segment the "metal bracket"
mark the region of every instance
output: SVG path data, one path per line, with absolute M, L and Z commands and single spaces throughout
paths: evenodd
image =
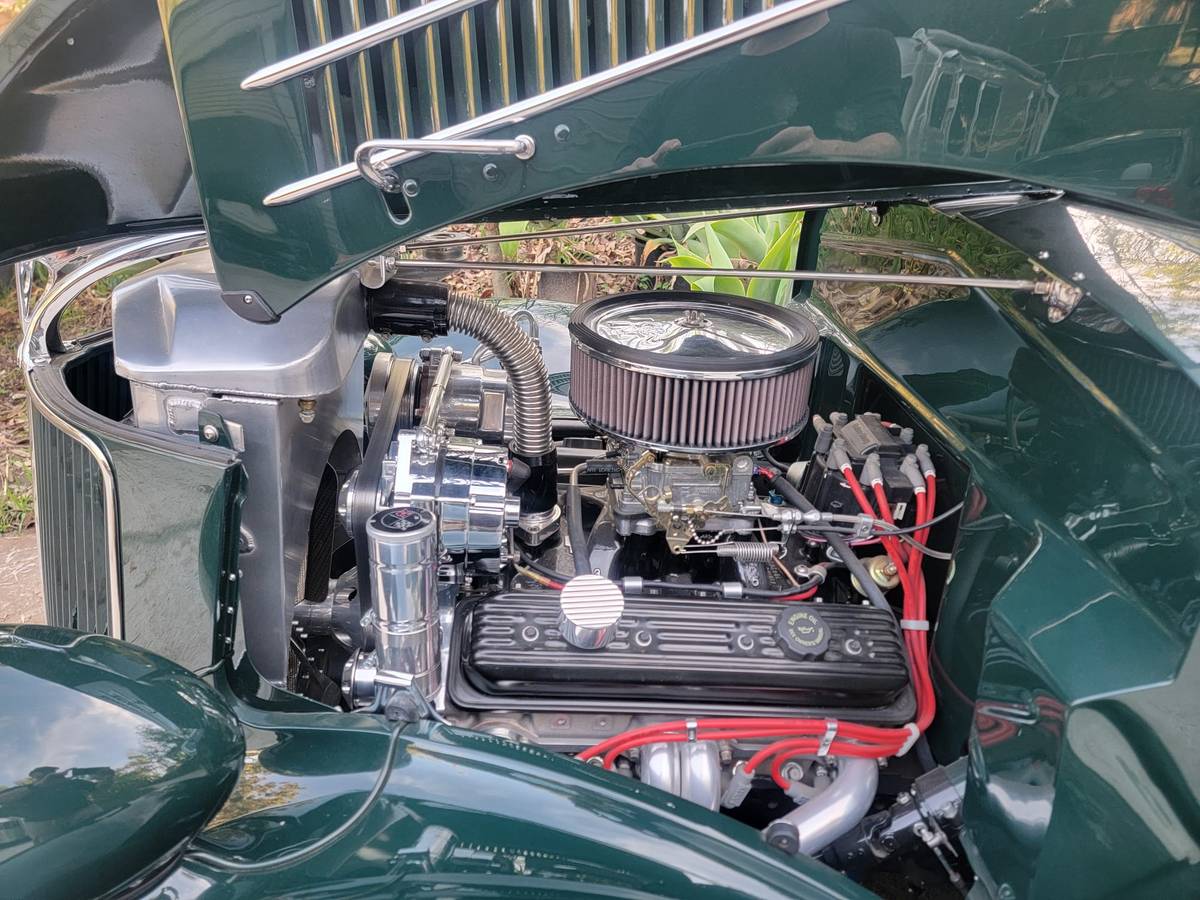
M 260 324 L 273 324 L 279 320 L 279 316 L 271 309 L 257 292 L 249 291 L 226 291 L 221 294 L 222 301 L 233 311 L 246 320 Z
M 1075 310 L 1085 293 L 1084 289 L 1056 278 L 1047 278 L 1036 281 L 1033 290 L 1034 294 L 1042 297 L 1047 307 L 1047 317 L 1050 322 L 1055 324 L 1063 321 Z
M 217 446 L 236 451 L 244 449 L 238 446 L 234 430 L 220 415 L 208 410 L 201 409 L 198 413 L 198 433 L 200 441 L 205 444 Z M 240 437 L 240 425 L 237 429 Z
M 386 139 L 369 140 L 358 145 L 354 154 L 354 162 L 361 176 L 384 192 L 397 193 L 403 190 L 403 182 L 392 169 L 393 163 L 376 161 L 376 154 L 386 152 L 448 153 L 453 154 L 492 155 L 508 155 L 524 161 L 532 158 L 536 150 L 536 143 L 530 135 L 521 134 L 511 139 L 454 139 L 450 138 Z

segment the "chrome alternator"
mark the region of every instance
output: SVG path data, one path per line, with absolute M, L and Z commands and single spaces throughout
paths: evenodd
M 508 493 L 510 454 L 504 444 L 505 374 L 462 363 L 456 352 L 447 349 L 422 352 L 424 377 L 410 378 L 410 389 L 415 395 L 423 382 L 420 424 L 414 428 L 404 421 L 394 429 L 375 484 L 367 484 L 357 472 L 344 485 L 340 506 L 343 519 L 350 528 L 356 491 L 374 491 L 374 510 L 408 505 L 424 508 L 437 515 L 441 550 L 457 556 L 498 558 L 507 545 L 508 531 L 519 523 L 520 501 Z M 410 407 L 419 408 L 415 396 Z

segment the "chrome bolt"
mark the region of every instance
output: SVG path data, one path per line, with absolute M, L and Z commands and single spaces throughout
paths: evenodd
M 254 303 L 254 295 L 250 294 L 245 294 L 242 299 L 243 303 L 248 305 Z
M 412 198 L 417 196 L 420 191 L 420 185 L 415 179 L 405 179 L 401 185 L 401 192 L 407 197 Z
M 316 406 L 316 400 L 308 398 L 298 400 L 299 415 L 300 421 L 305 424 L 309 424 L 313 422 L 315 418 Z
M 492 182 L 496 181 L 500 175 L 500 169 L 497 164 L 489 162 L 482 167 L 482 175 L 485 180 Z
M 220 435 L 219 429 L 214 424 L 205 424 L 201 429 L 201 435 L 203 439 L 208 442 L 213 443 L 219 439 Z
M 854 638 L 846 640 L 844 646 L 845 652 L 851 655 L 861 655 L 863 648 L 860 641 Z
M 804 772 L 803 768 L 800 764 L 793 762 L 789 762 L 782 768 L 781 773 L 785 779 L 791 782 L 798 782 L 803 778 Z
M 569 127 L 565 124 L 559 124 L 555 126 L 553 133 L 556 141 L 563 143 L 569 139 L 571 131 Z

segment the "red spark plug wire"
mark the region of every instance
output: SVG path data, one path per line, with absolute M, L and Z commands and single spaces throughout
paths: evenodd
M 667 743 L 700 740 L 774 740 L 751 756 L 743 771 L 752 776 L 763 762 L 772 758 L 771 776 L 783 788 L 789 786 L 781 771 L 788 758 L 798 755 L 825 755 L 881 758 L 903 753 L 934 718 L 936 701 L 928 668 L 927 632 L 919 627 L 925 617 L 925 584 L 921 566 L 924 554 L 912 547 L 906 555 L 897 538 L 881 536 L 881 543 L 896 566 L 903 591 L 902 616 L 906 649 L 909 653 L 917 705 L 916 721 L 903 728 L 886 728 L 836 720 L 777 717 L 709 718 L 658 723 L 633 729 L 600 742 L 578 754 L 579 760 L 601 759 L 604 768 L 611 768 L 618 757 L 634 748 L 652 743 Z M 877 516 L 851 467 L 842 468 L 847 483 L 865 514 L 895 524 L 881 485 L 873 485 L 882 516 Z M 917 493 L 915 524 L 922 525 L 934 516 L 934 473 L 926 474 L 926 494 Z M 816 592 L 815 588 L 779 599 L 804 599 Z M 918 542 L 924 543 L 928 528 L 913 532 Z

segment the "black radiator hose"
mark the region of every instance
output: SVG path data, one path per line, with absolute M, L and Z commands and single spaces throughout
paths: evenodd
M 877 607 L 892 612 L 891 607 L 882 591 L 869 574 L 864 565 L 842 535 L 831 531 L 824 535 L 835 552 L 866 592 L 869 600 Z M 790 504 L 804 512 L 812 512 L 816 509 L 809 500 L 781 474 L 777 473 L 771 476 L 769 485 Z

